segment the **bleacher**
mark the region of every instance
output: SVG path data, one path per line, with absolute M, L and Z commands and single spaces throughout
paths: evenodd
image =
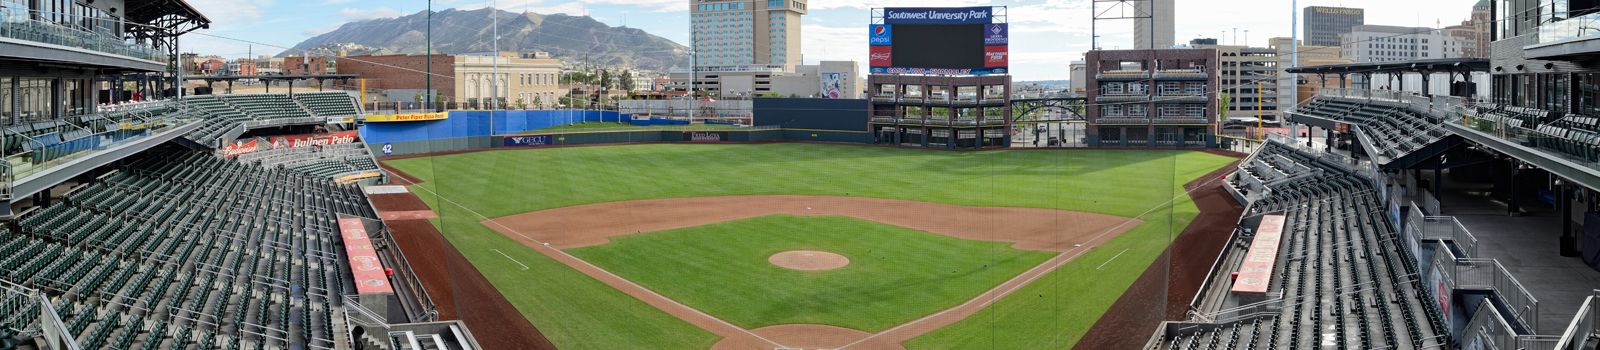
M 1435 117 L 1403 107 L 1382 102 L 1369 103 L 1361 100 L 1323 96 L 1319 96 L 1296 108 L 1294 113 L 1350 124 L 1358 127 L 1377 152 L 1374 157 L 1384 163 L 1417 151 L 1434 142 L 1450 135 Z
M 1308 174 L 1295 182 L 1272 187 L 1265 197 L 1250 204 L 1245 217 L 1267 214 L 1286 215 L 1286 224 L 1265 301 L 1254 302 L 1231 295 L 1227 276 L 1241 267 L 1243 246 L 1248 244 L 1249 233 L 1237 234 L 1213 274 L 1192 321 L 1169 324 L 1148 344 L 1150 349 L 1301 349 L 1324 348 L 1363 349 L 1432 349 L 1449 345 L 1446 326 L 1439 323 L 1440 309 L 1425 297 L 1414 260 L 1399 241 L 1398 230 L 1388 221 L 1382 197 L 1357 171 L 1273 140 L 1265 144 L 1251 160 L 1265 163 L 1275 171 L 1289 170 L 1284 175 Z
M 188 139 L 210 147 L 215 147 L 223 142 L 232 141 L 223 139 L 236 136 L 228 134 L 242 127 L 247 128 L 257 126 L 324 123 L 328 114 L 314 113 L 306 108 L 317 108 L 330 112 L 343 110 L 336 106 L 340 98 L 354 109 L 354 100 L 344 93 L 322 93 L 309 98 L 320 107 L 302 106 L 298 100 L 282 94 L 257 94 L 186 97 L 181 101 L 205 117 L 208 123 L 200 129 L 186 135 Z
M 12 229 L 0 230 L 0 280 L 46 293 L 69 336 L 86 349 L 284 349 L 289 348 L 328 349 L 347 343 L 341 295 L 354 288 L 348 280 L 336 220 L 340 214 L 375 217 L 359 188 L 286 170 L 244 164 L 203 153 L 160 149 L 126 160 L 117 170 L 70 191 L 62 201 L 23 214 Z M 36 322 L 37 313 L 6 313 L 17 304 L 8 298 L 0 300 L 0 333 Z
M 316 116 L 329 117 L 356 116 L 360 114 L 359 107 L 351 97 L 346 92 L 313 92 L 311 93 L 298 93 L 294 95 L 294 99 Z

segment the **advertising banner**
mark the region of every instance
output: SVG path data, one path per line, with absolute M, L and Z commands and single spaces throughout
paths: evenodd
M 1009 62 L 1008 57 L 1008 46 L 985 46 L 985 68 L 996 68 L 1007 67 Z
M 379 114 L 369 115 L 365 118 L 365 122 L 369 123 L 392 122 L 432 121 L 433 120 L 443 120 L 448 118 L 448 113 L 413 113 L 409 114 Z
M 942 24 L 946 25 L 965 24 L 986 24 L 992 22 L 991 7 L 970 7 L 966 8 L 884 8 L 884 22 L 888 24 Z
M 245 154 L 253 153 L 259 150 L 259 144 L 258 139 L 251 139 L 246 142 L 235 142 L 224 147 L 223 152 L 225 158 L 230 158 Z
M 721 142 L 725 139 L 722 132 L 693 132 L 688 134 L 690 142 L 699 142 L 712 143 Z
M 273 148 L 294 148 L 316 146 L 323 146 L 341 144 L 349 144 L 357 141 L 358 135 L 356 131 L 344 131 L 324 134 L 312 134 L 281 136 L 276 136 L 271 138 L 270 143 Z
M 1282 215 L 1266 215 L 1262 219 L 1252 243 L 1248 249 L 1241 267 L 1236 276 L 1230 292 L 1234 293 L 1240 293 L 1263 294 L 1267 291 L 1278 253 L 1286 217 Z
M 821 88 L 821 98 L 828 99 L 837 99 L 844 98 L 843 88 L 842 85 L 844 74 L 836 72 L 826 72 L 820 74 Z
M 892 47 L 886 46 L 871 46 L 869 52 L 869 67 L 889 67 L 893 65 L 892 56 Z
M 941 69 L 919 68 L 881 67 L 871 67 L 870 72 L 874 74 L 912 74 L 935 75 L 976 75 L 1007 74 L 1008 68 L 979 69 Z
M 994 23 L 987 25 L 985 32 L 985 46 L 1006 46 L 1009 44 L 1008 35 L 1008 24 L 1002 23 Z
M 550 135 L 529 135 L 527 136 L 509 136 L 504 139 L 503 145 L 507 147 L 526 147 L 551 145 L 553 137 Z
M 882 24 L 869 25 L 869 45 L 874 46 L 892 46 L 892 25 Z
M 387 274 L 378 257 L 376 251 L 371 242 L 362 219 L 356 218 L 346 218 L 338 220 L 339 228 L 349 264 L 351 268 L 358 295 L 385 294 L 393 294 L 393 289 L 387 278 Z

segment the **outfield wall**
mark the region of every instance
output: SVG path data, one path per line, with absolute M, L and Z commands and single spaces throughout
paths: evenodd
M 634 115 L 612 111 L 576 110 L 488 111 L 448 111 L 445 120 L 363 123 L 359 133 L 374 155 L 388 156 L 460 151 L 501 147 L 536 147 L 541 146 L 671 142 L 765 142 L 788 141 L 845 143 L 871 143 L 872 137 L 867 131 L 867 100 L 763 98 L 753 101 L 755 127 L 747 130 L 666 131 L 662 130 L 596 131 L 578 130 L 542 133 L 538 129 L 584 122 L 628 122 Z

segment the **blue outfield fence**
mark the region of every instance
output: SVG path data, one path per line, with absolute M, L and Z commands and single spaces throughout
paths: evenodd
M 525 111 L 449 111 L 447 119 L 432 121 L 385 123 L 366 123 L 360 129 L 360 135 L 368 144 L 375 144 L 491 136 L 491 120 L 494 135 L 513 134 L 531 130 L 585 122 L 629 122 L 633 116 L 612 111 L 574 110 L 532 110 Z

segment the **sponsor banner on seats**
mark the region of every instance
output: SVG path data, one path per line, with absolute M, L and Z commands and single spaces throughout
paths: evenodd
M 348 260 L 354 277 L 354 281 L 358 295 L 393 294 L 393 288 L 388 279 L 386 271 L 378 257 L 361 218 L 343 218 L 338 221 L 340 231 Z
M 252 138 L 248 141 L 237 141 L 234 143 L 226 145 L 223 149 L 223 154 L 225 158 L 230 158 L 245 154 L 253 153 L 259 150 L 260 144 L 257 139 Z
M 370 172 L 366 172 L 343 176 L 338 178 L 334 179 L 335 182 L 341 184 L 347 184 L 366 179 L 375 178 L 383 175 L 379 172 L 374 171 Z
M 1262 219 L 1257 231 L 1244 259 L 1241 268 L 1237 273 L 1232 289 L 1232 293 L 1265 294 L 1269 285 L 1271 274 L 1274 268 L 1285 222 L 1285 215 L 1266 215 Z
M 359 137 L 357 131 L 345 131 L 341 132 L 318 134 L 305 134 L 299 135 L 277 136 L 271 138 L 270 143 L 273 148 L 294 148 L 316 146 L 323 146 L 355 143 Z
M 443 120 L 448 118 L 448 113 L 410 113 L 406 114 L 375 114 L 369 115 L 365 118 L 365 122 L 370 123 L 397 122 L 429 121 L 438 120 Z

